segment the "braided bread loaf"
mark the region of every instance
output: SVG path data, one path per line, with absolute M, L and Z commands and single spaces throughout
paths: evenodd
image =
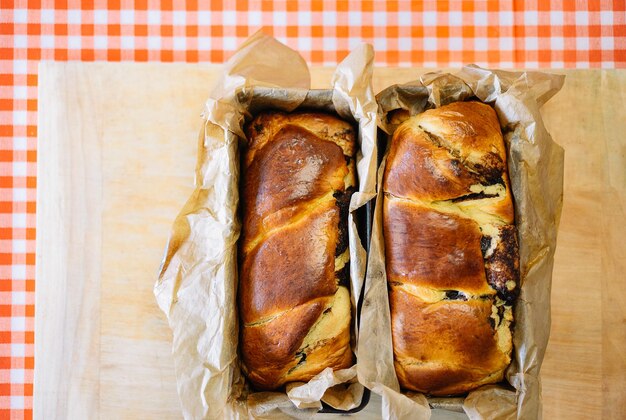
M 511 325 L 513 321 L 512 305 L 518 293 L 519 265 L 517 234 L 507 171 L 506 152 L 497 116 L 490 106 L 477 102 L 456 102 L 407 119 L 396 130 L 392 138 L 383 181 L 384 197 L 383 218 L 395 364 L 401 387 L 438 396 L 460 394 L 481 385 L 500 381 L 509 362 L 512 346 Z
M 239 285 L 240 345 L 244 372 L 258 390 L 271 390 L 293 381 L 307 381 L 328 366 L 337 369 L 351 366 L 353 358 L 350 343 L 351 304 L 348 287 L 349 263 L 347 220 L 349 201 L 355 185 L 354 160 L 355 134 L 352 126 L 336 117 L 321 113 L 291 113 L 270 112 L 258 115 L 246 128 L 247 144 L 242 154 L 242 238 L 240 242 L 240 281 Z

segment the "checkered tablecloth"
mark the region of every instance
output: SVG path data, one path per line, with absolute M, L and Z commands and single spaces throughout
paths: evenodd
M 39 60 L 88 61 L 223 62 L 247 36 L 261 28 L 301 52 L 305 59 L 314 64 L 333 65 L 343 58 L 351 48 L 363 40 L 375 46 L 377 65 L 384 66 L 456 67 L 469 62 L 491 67 L 548 68 L 578 67 L 626 68 L 626 4 L 625 0 L 589 1 L 540 0 L 528 1 L 387 1 L 205 1 L 96 0 L 87 8 L 78 1 L 20 1 L 2 0 L 0 12 L 0 418 L 32 418 L 34 317 L 37 130 L 37 68 Z

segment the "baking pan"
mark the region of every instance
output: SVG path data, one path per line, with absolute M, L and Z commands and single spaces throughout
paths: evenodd
M 245 105 L 248 112 L 247 121 L 251 120 L 257 113 L 268 110 L 279 110 L 289 112 L 300 110 L 318 111 L 337 114 L 332 98 L 333 94 L 333 89 L 316 89 L 308 90 L 302 103 L 295 109 L 291 109 L 292 97 L 295 90 L 280 88 L 252 87 L 240 91 L 237 98 L 240 103 Z M 373 199 L 364 206 L 356 210 L 356 220 L 357 230 L 363 246 L 368 253 L 371 236 L 371 226 L 373 214 Z M 365 387 L 360 405 L 349 410 L 342 410 L 336 409 L 321 401 L 322 407 L 318 412 L 323 413 L 346 414 L 357 413 L 366 407 L 370 399 L 370 390 Z M 360 327 L 360 317 L 362 297 L 366 287 L 362 287 L 356 310 L 357 323 Z M 356 120 L 341 116 L 356 127 Z M 281 107 L 281 99 L 284 99 L 284 105 Z

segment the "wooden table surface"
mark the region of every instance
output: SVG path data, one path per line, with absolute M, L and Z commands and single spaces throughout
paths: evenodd
M 201 108 L 218 70 L 197 65 L 42 63 L 39 76 L 38 193 L 34 412 L 36 418 L 180 418 L 170 347 L 171 333 L 151 291 L 171 224 L 192 189 Z M 554 139 L 565 148 L 565 191 L 552 288 L 552 332 L 542 371 L 545 419 L 626 418 L 626 144 L 626 71 L 577 70 L 568 72 L 564 89 L 544 107 L 544 120 Z M 423 71 L 418 69 L 376 69 L 374 80 L 375 92 L 391 84 L 415 80 Z M 331 73 L 330 69 L 314 69 L 313 87 L 326 87 Z M 378 400 L 367 410 L 376 417 Z

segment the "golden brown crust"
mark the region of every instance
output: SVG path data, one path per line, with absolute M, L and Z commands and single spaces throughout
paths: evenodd
M 256 152 L 263 149 L 265 145 L 273 140 L 277 132 L 287 126 L 293 126 L 302 128 L 322 140 L 334 143 L 340 147 L 345 156 L 354 156 L 355 148 L 355 135 L 353 127 L 349 123 L 329 114 L 310 112 L 296 112 L 292 113 L 274 112 L 265 112 L 257 116 L 246 128 L 246 134 L 248 141 L 247 152 L 243 160 L 246 167 L 255 159 Z
M 395 365 L 399 380 L 403 387 L 411 390 L 439 395 L 460 394 L 485 383 L 485 378 L 495 381 L 501 380 L 504 369 L 511 360 L 499 349 L 490 320 L 492 309 L 492 299 L 475 299 L 467 301 L 453 300 L 445 300 L 434 303 L 425 303 L 420 299 L 392 285 L 390 293 L 390 305 L 395 316 L 391 319 L 394 342 Z
M 464 393 L 480 385 L 500 381 L 510 360 L 512 345 L 510 326 L 512 322 L 511 304 L 518 290 L 519 258 L 513 208 L 506 165 L 506 150 L 495 111 L 487 105 L 477 102 L 457 102 L 409 118 L 396 129 L 391 142 L 383 182 L 384 197 L 383 216 L 387 272 L 390 290 L 390 303 L 396 372 L 403 388 L 440 396 Z
M 342 150 L 334 143 L 321 139 L 299 126 L 286 125 L 276 132 L 271 142 L 264 143 L 264 147 L 255 153 L 255 158 L 245 171 L 243 186 L 244 220 L 244 237 L 251 239 L 263 234 L 273 227 L 280 226 L 296 215 L 301 215 L 311 202 L 344 187 L 344 177 L 349 173 Z
M 441 147 L 434 147 L 430 137 L 423 130 L 415 130 L 411 124 L 405 123 L 397 129 L 390 147 L 388 158 L 389 165 L 385 175 L 386 192 L 399 197 L 422 200 L 445 200 L 465 195 L 470 193 L 470 186 L 477 182 L 476 177 L 450 153 L 448 149 Z
M 470 219 L 453 214 L 442 213 L 409 201 L 399 200 L 390 197 L 384 200 L 384 227 L 385 247 L 387 251 L 388 280 L 392 283 L 397 282 L 445 290 L 455 290 L 478 295 L 493 294 L 493 290 L 487 285 L 481 250 L 481 234 L 477 223 Z
M 355 135 L 351 125 L 333 116 L 321 113 L 293 113 L 269 112 L 258 115 L 247 127 L 247 145 L 242 154 L 242 180 L 241 197 L 243 221 L 240 255 L 239 309 L 241 320 L 241 352 L 244 371 L 256 389 L 271 390 L 293 381 L 306 381 L 327 367 L 336 369 L 350 367 L 353 357 L 350 345 L 350 301 L 348 289 L 340 284 L 348 263 L 345 259 L 347 222 L 345 212 L 351 191 L 355 184 L 353 158 Z
M 429 110 L 407 120 L 398 127 L 394 134 L 390 147 L 384 179 L 385 191 L 399 197 L 428 202 L 451 200 L 458 200 L 478 193 L 474 187 L 479 186 L 487 187 L 501 184 L 510 192 L 506 163 L 506 151 L 495 111 L 487 105 L 477 102 L 456 102 L 437 109 Z M 499 217 L 506 223 L 513 223 L 513 208 L 510 194 L 506 194 L 502 199 L 487 204 L 491 213 Z
M 242 328 L 242 342 L 247 344 L 244 347 L 248 378 L 254 383 L 257 388 L 267 390 L 277 388 L 276 384 L 297 381 L 307 381 L 326 367 L 340 368 L 349 367 L 352 363 L 353 356 L 350 346 L 350 338 L 349 329 L 345 329 L 341 334 L 318 343 L 317 352 L 310 349 L 301 349 L 301 344 L 303 340 L 302 332 L 306 326 L 310 328 L 322 315 L 329 303 L 329 299 L 320 299 L 297 306 L 267 324 Z
M 275 233 L 266 237 L 244 257 L 240 277 L 240 297 L 245 304 L 241 308 L 241 318 L 245 324 L 255 322 L 315 299 L 334 294 L 337 287 L 334 274 L 335 259 L 334 254 L 338 235 L 337 228 L 339 221 L 338 210 L 332 201 L 328 201 L 295 224 L 283 226 Z M 310 279 L 316 281 L 302 281 L 302 279 Z

